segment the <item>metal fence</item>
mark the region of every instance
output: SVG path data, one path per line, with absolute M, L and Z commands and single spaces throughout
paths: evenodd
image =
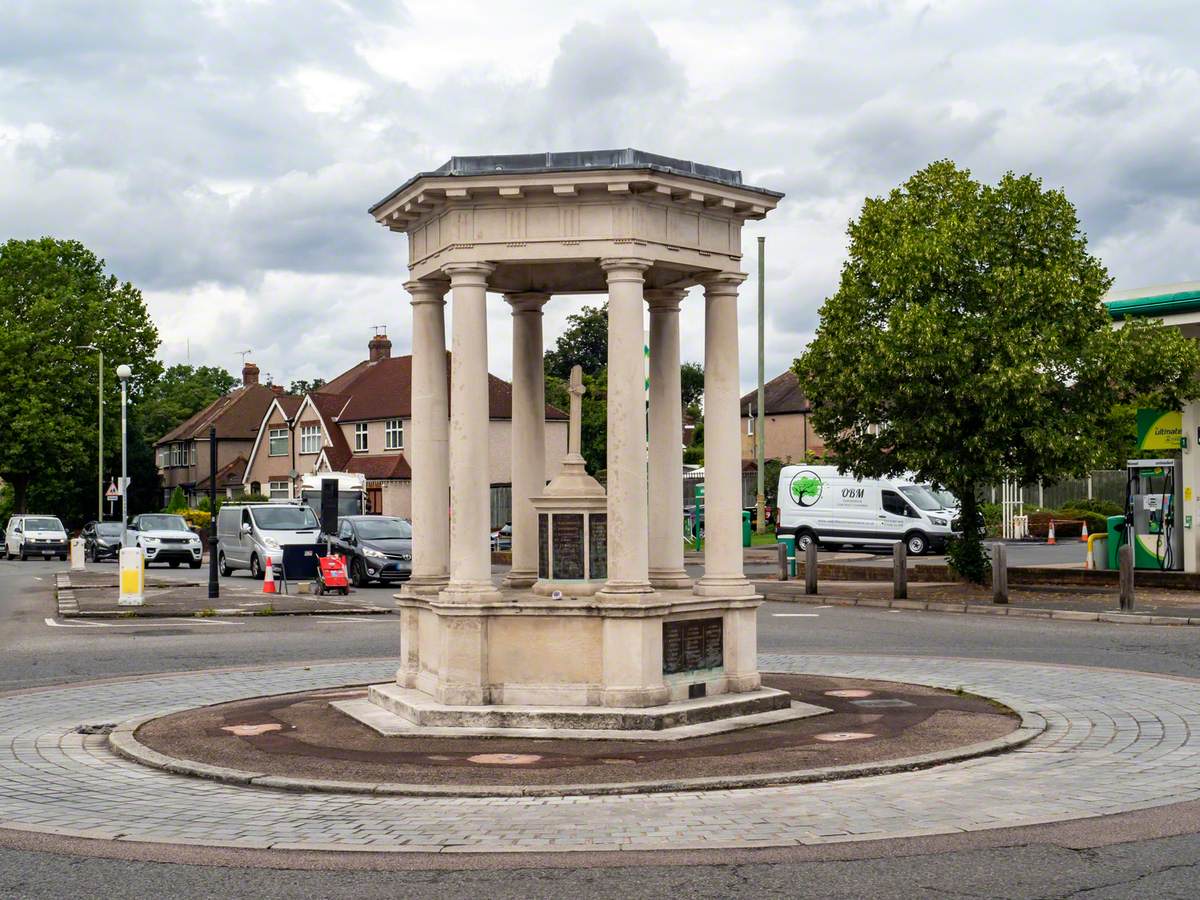
M 1095 470 L 1085 478 L 1063 480 L 1052 485 L 1026 484 L 1021 487 L 1020 497 L 1026 507 L 1038 506 L 1053 509 L 1068 505 L 1073 501 L 1086 498 L 1108 501 L 1123 507 L 1125 502 L 1126 482 L 1126 471 L 1122 469 L 1112 470 Z M 983 500 L 1000 504 L 1002 497 L 1002 486 L 998 484 L 984 491 Z

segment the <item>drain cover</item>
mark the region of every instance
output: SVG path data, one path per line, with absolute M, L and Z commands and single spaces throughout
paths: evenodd
M 888 708 L 911 707 L 915 705 L 913 703 L 899 699 L 891 698 L 885 698 L 883 699 L 865 699 L 852 701 L 853 705 L 865 708 Z
M 834 690 L 826 691 L 825 695 L 834 697 L 845 698 L 861 698 L 870 697 L 874 692 L 870 690 L 860 689 L 843 689 L 841 690 Z

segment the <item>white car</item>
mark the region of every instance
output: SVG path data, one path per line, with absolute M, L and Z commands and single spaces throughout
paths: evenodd
M 201 539 L 191 531 L 183 517 L 175 514 L 155 513 L 136 516 L 129 524 L 130 545 L 142 548 L 147 565 L 154 562 L 167 562 L 173 569 L 185 562 L 193 569 L 199 568 L 202 562 L 203 546 Z
M 60 560 L 66 560 L 69 546 L 66 530 L 59 519 L 53 516 L 21 515 L 11 517 L 6 527 L 4 553 L 6 559 L 18 558 L 24 560 L 31 556 L 41 556 L 47 559 L 57 555 Z

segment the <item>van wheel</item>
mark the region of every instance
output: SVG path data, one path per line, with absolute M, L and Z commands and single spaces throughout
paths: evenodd
M 925 554 L 929 545 L 928 540 L 924 534 L 917 532 L 906 535 L 907 552 L 912 555 L 917 556 Z
M 806 552 L 809 545 L 816 542 L 816 536 L 810 531 L 804 531 L 797 534 L 795 544 L 798 553 Z
M 263 570 L 258 558 L 257 554 L 252 554 L 250 561 L 250 569 L 251 577 L 256 580 L 262 580 L 263 576 Z
M 220 552 L 218 558 L 218 563 L 220 575 L 224 577 L 230 577 L 232 574 L 232 570 L 228 565 L 224 553 Z

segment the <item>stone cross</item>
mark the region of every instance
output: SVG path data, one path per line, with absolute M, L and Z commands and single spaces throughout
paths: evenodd
M 568 456 L 579 456 L 581 452 L 581 401 L 586 389 L 583 383 L 581 366 L 576 365 L 571 369 L 568 390 L 570 397 L 569 421 Z

